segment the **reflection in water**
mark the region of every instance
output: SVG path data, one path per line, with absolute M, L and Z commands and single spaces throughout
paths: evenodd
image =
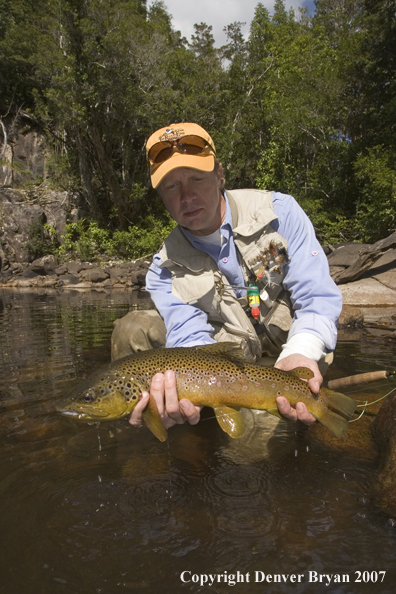
M 225 576 L 237 572 L 251 579 L 235 586 L 235 593 L 318 593 L 393 592 L 396 575 L 394 552 L 396 535 L 384 516 L 372 506 L 371 485 L 376 466 L 373 454 L 345 453 L 324 444 L 314 431 L 296 431 L 294 426 L 273 437 L 270 448 L 264 449 L 259 439 L 231 440 L 219 429 L 210 409 L 196 427 L 182 426 L 170 429 L 167 444 L 159 443 L 148 430 L 131 428 L 125 420 L 99 425 L 79 424 L 57 416 L 54 411 L 55 400 L 110 358 L 110 338 L 113 320 L 125 314 L 133 306 L 146 305 L 132 293 L 69 293 L 45 295 L 36 292 L 1 292 L 0 331 L 0 530 L 2 541 L 0 558 L 1 592 L 12 594 L 31 592 L 38 594 L 152 592 L 230 592 Z M 380 368 L 393 369 L 396 346 L 386 338 L 363 334 L 360 343 L 342 343 L 331 374 L 339 376 Z M 329 586 L 307 582 L 309 570 L 321 573 L 346 573 L 351 582 Z M 354 584 L 355 571 L 387 571 L 384 583 Z M 257 571 L 259 576 L 305 574 L 301 583 L 253 582 Z M 183 571 L 193 575 L 212 574 L 224 576 L 210 587 L 192 580 L 182 584 L 180 577 Z M 354 395 L 359 399 L 374 399 L 390 390 L 391 383 L 385 382 Z

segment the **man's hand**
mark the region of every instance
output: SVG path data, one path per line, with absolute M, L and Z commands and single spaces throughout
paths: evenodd
M 323 378 L 319 370 L 317 363 L 311 359 L 299 354 L 293 354 L 286 357 L 275 364 L 275 367 L 286 371 L 290 371 L 298 367 L 306 367 L 312 370 L 314 376 L 307 382 L 311 391 L 317 394 L 323 381 Z M 295 408 L 291 407 L 289 401 L 284 397 L 278 397 L 276 400 L 279 412 L 284 416 L 290 420 L 299 420 L 308 425 L 309 425 L 315 422 L 315 418 L 309 413 L 305 404 L 301 402 L 297 403 Z
M 198 424 L 200 417 L 200 413 L 201 407 L 196 407 L 187 399 L 178 400 L 175 375 L 173 371 L 167 370 L 165 374 L 159 373 L 155 374 L 152 380 L 150 390 L 151 395 L 155 398 L 160 416 L 163 424 L 166 430 L 176 424 L 181 424 L 188 422 L 192 425 Z M 148 403 L 149 396 L 149 392 L 143 392 L 140 400 L 131 414 L 129 418 L 129 424 L 136 426 L 140 426 L 144 423 L 142 419 L 142 413 Z

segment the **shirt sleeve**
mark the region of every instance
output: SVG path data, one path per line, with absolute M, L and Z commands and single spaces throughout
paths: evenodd
M 208 322 L 207 314 L 198 308 L 185 303 L 181 300 L 172 294 L 172 282 L 170 273 L 167 269 L 159 267 L 162 262 L 158 253 L 154 258 L 146 276 L 146 288 L 150 293 L 152 299 L 156 307 L 163 319 L 167 330 L 166 343 L 166 347 L 186 347 L 198 345 L 216 343 L 213 337 L 214 329 Z
M 304 332 L 305 343 L 309 334 L 323 342 L 323 352 L 329 352 L 334 350 L 336 344 L 338 319 L 342 308 L 342 295 L 330 275 L 327 259 L 315 235 L 314 229 L 308 217 L 294 199 L 290 196 L 274 192 L 273 197 L 274 212 L 279 217 L 272 225 L 279 234 L 287 240 L 290 262 L 287 266 L 283 286 L 290 292 L 293 307 L 295 312 L 292 324 L 285 347 L 287 354 L 294 352 L 301 352 L 300 344 L 301 340 L 292 337 Z M 320 343 L 313 339 L 312 344 L 312 358 L 318 361 L 317 354 L 320 349 Z M 310 352 L 310 347 L 307 343 L 307 357 Z

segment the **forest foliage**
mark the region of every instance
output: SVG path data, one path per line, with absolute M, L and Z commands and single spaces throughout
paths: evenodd
M 150 230 L 154 225 L 156 242 L 172 223 L 150 186 L 145 156 L 145 140 L 156 129 L 174 122 L 196 121 L 208 130 L 214 139 L 226 176 L 226 188 L 258 187 L 292 194 L 309 214 L 321 242 L 374 241 L 386 236 L 396 228 L 396 0 L 315 0 L 315 12 L 286 10 L 282 0 L 276 0 L 271 12 L 258 2 L 248 38 L 242 35 L 242 23 L 224 24 L 228 42 L 221 48 L 216 48 L 211 27 L 202 22 L 195 26 L 195 33 L 189 41 L 173 28 L 171 18 L 162 1 L 147 7 L 146 0 L 0 0 L 0 121 L 10 129 L 23 113 L 45 136 L 50 152 L 48 176 L 54 186 L 80 192 L 90 221 L 80 225 L 80 239 L 99 229 L 112 250 L 116 241 L 127 255 L 134 241 L 149 242 Z M 70 237 L 79 230 L 69 229 Z

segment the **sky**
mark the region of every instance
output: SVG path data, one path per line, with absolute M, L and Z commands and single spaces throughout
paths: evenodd
M 223 29 L 225 26 L 237 21 L 247 22 L 242 31 L 246 39 L 249 34 L 249 30 L 251 21 L 254 16 L 254 12 L 259 0 L 163 0 L 168 11 L 173 17 L 173 25 L 175 29 L 180 31 L 189 41 L 194 31 L 194 24 L 204 22 L 208 25 L 212 25 L 212 30 L 215 40 L 215 44 L 218 48 L 225 43 L 226 39 Z M 309 6 L 311 13 L 313 10 L 313 4 L 312 0 L 285 0 L 285 6 L 287 10 L 292 7 L 297 11 L 299 6 Z M 271 14 L 273 12 L 274 0 L 261 0 L 261 3 L 268 8 Z M 154 0 L 149 0 L 147 4 L 150 6 Z

